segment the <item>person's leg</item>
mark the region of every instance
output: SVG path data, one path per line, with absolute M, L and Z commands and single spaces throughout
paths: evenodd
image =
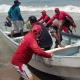
M 28 65 L 23 64 L 21 68 L 18 66 L 13 65 L 14 68 L 19 72 L 20 76 L 19 80 L 33 80 L 33 77 L 30 71 L 27 66 Z
M 52 34 L 55 38 L 56 39 L 55 44 L 55 48 L 58 48 L 56 47 L 61 46 L 62 37 L 61 33 L 60 26 L 62 23 L 62 21 L 55 19 L 53 22 L 53 33 Z
M 20 76 L 18 80 L 24 80 L 24 78 Z
M 22 74 L 24 79 L 27 80 L 33 80 L 33 77 L 30 71 L 27 66 L 28 65 L 23 64 L 22 67 L 23 73 Z
M 51 34 L 54 38 L 55 36 L 56 41 L 55 42 L 55 47 L 53 48 L 58 48 L 58 45 L 61 46 L 61 37 L 62 37 L 60 32 L 57 26 L 53 26 L 53 31 L 52 29 Z
M 12 38 L 14 34 L 16 32 L 18 32 L 17 23 L 17 21 L 13 21 L 12 24 L 11 36 Z
M 56 32 L 57 36 L 58 36 L 58 40 L 57 44 L 61 47 L 63 46 L 61 45 L 62 37 L 61 30 L 59 28 Z
M 24 25 L 23 21 L 17 21 L 17 26 L 18 30 L 21 34 L 22 35 L 23 35 L 23 31 Z

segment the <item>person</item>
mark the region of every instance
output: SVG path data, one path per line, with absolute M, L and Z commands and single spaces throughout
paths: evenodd
M 55 15 L 50 19 L 52 20 L 49 20 L 47 24 L 48 24 L 56 19 L 58 19 L 60 21 L 60 25 L 59 23 L 61 30 L 64 30 L 66 32 L 72 32 L 70 28 L 71 26 L 73 30 L 74 29 L 75 31 L 76 25 L 73 19 L 68 13 L 64 11 L 60 11 L 59 8 L 55 8 Z
M 59 41 L 59 37 L 58 37 L 58 28 L 54 26 L 55 27 L 54 30 L 52 29 L 53 28 L 53 25 L 52 24 L 54 23 L 52 22 L 51 18 L 47 15 L 47 12 L 44 10 L 41 12 L 42 13 L 42 16 L 38 19 L 39 22 L 41 22 L 41 23 L 47 23 L 45 24 L 45 27 L 47 27 L 47 29 L 51 32 L 51 35 L 55 37 L 56 40 L 55 42 L 55 49 L 57 47 L 57 43 Z M 51 21 L 48 23 L 48 21 Z M 57 41 L 57 42 L 56 41 Z
M 58 21 L 58 34 L 59 38 L 58 36 L 59 39 L 56 41 L 57 45 L 56 46 L 60 44 L 61 44 L 62 39 L 62 35 L 61 34 L 62 30 L 65 30 L 63 31 L 68 33 L 71 32 L 72 34 L 71 25 L 73 29 L 74 27 L 74 31 L 76 27 L 76 23 L 75 25 L 73 18 L 66 12 L 62 11 L 59 10 L 59 8 L 55 8 L 55 15 L 46 23 L 48 24 L 55 20 L 56 18 Z M 54 21 L 53 24 L 54 26 Z M 59 41 L 58 42 L 58 40 L 59 40 Z
M 50 32 L 53 38 L 54 36 L 56 40 L 55 39 L 55 44 L 54 48 L 62 47 L 61 43 L 62 39 L 62 36 L 59 29 L 59 22 L 56 18 L 53 22 L 53 23 L 50 28 Z
M 30 19 L 30 21 L 31 25 L 33 22 L 33 25 L 32 25 L 33 27 L 31 31 L 25 35 L 18 47 L 13 57 L 12 56 L 12 61 L 11 62 L 13 65 L 21 75 L 21 77 L 20 79 L 24 80 L 22 79 L 29 80 L 33 80 L 32 75 L 28 68 L 26 64 L 28 64 L 31 59 L 33 54 L 34 54 L 47 58 L 51 58 L 53 55 L 53 53 L 43 51 L 45 50 L 43 49 L 38 45 L 37 40 L 37 39 L 40 34 L 42 30 L 41 26 L 36 24 L 34 24 L 35 22 Z
M 39 22 L 43 23 L 47 23 L 50 19 L 50 18 L 45 10 L 41 11 L 42 15 L 38 20 Z M 52 24 L 52 22 L 51 22 L 47 25 L 46 26 L 48 29 Z
M 8 12 L 8 16 L 11 20 L 13 24 L 12 30 L 11 33 L 12 37 L 13 36 L 15 32 L 21 32 L 22 35 L 23 32 L 24 20 L 23 20 L 19 6 L 19 5 L 22 3 L 17 0 L 15 0 L 13 5 L 11 7 Z
M 48 32 L 47 28 L 42 23 L 38 22 L 37 18 L 34 16 L 33 15 L 29 17 L 29 20 L 32 21 L 32 22 L 30 22 L 33 27 L 33 25 L 40 25 L 42 29 L 41 33 L 40 33 L 40 36 L 39 36 L 37 41 L 38 41 L 38 43 L 40 45 L 41 48 L 44 48 L 45 50 L 49 50 L 52 46 L 53 45 L 53 41 L 52 41 L 51 35 L 49 34 L 49 32 Z M 34 22 L 34 23 L 33 22 Z

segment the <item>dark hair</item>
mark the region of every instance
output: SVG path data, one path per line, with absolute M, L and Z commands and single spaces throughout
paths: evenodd
M 14 3 L 15 4 L 20 4 L 22 3 L 17 0 L 15 0 Z
M 35 16 L 31 16 L 27 19 L 32 23 L 37 22 L 37 18 Z

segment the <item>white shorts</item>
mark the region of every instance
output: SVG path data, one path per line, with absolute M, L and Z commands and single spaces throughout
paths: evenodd
M 23 21 L 17 21 L 19 20 L 11 22 L 13 23 L 12 28 L 12 32 L 14 30 L 16 32 L 20 32 L 20 30 L 22 30 L 24 25 Z
M 21 68 L 23 70 L 20 70 L 19 66 L 17 66 L 13 65 L 13 66 L 20 74 L 20 76 L 26 80 L 28 80 L 31 76 L 32 78 L 32 75 L 30 71 L 27 66 L 28 65 L 23 64 Z

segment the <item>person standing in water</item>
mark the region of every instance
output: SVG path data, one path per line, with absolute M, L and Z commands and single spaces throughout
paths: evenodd
M 72 25 L 72 27 L 75 31 L 76 25 L 77 24 L 75 24 L 73 19 L 68 13 L 64 11 L 60 11 L 59 8 L 55 8 L 54 12 L 55 10 L 55 15 L 53 15 L 53 17 L 46 23 L 48 24 L 52 22 L 53 20 L 53 26 L 54 24 L 54 20 L 57 19 L 58 20 L 58 24 L 59 34 L 59 41 L 56 41 L 57 45 L 56 46 L 60 45 L 62 40 L 62 36 L 61 33 L 64 29 L 64 32 L 70 33 L 68 32 L 72 33 L 71 27 Z
M 51 35 L 55 37 L 56 41 L 55 42 L 55 49 L 57 46 L 57 42 L 59 42 L 59 40 L 58 33 L 59 35 L 58 31 L 58 27 L 54 27 L 59 25 L 53 25 L 53 21 L 51 19 L 48 15 L 46 11 L 44 9 L 42 12 L 41 10 L 42 16 L 37 20 L 44 25 L 44 27 L 45 27 L 49 30 L 50 30 Z M 50 21 L 49 23 L 47 22 Z M 45 22 L 45 25 L 44 24 Z
M 11 20 L 13 24 L 12 27 L 11 35 L 13 36 L 15 32 L 21 32 L 22 35 L 23 32 L 24 20 L 23 20 L 19 6 L 19 5 L 22 3 L 17 0 L 15 0 L 13 5 L 11 7 L 8 12 L 8 16 Z

